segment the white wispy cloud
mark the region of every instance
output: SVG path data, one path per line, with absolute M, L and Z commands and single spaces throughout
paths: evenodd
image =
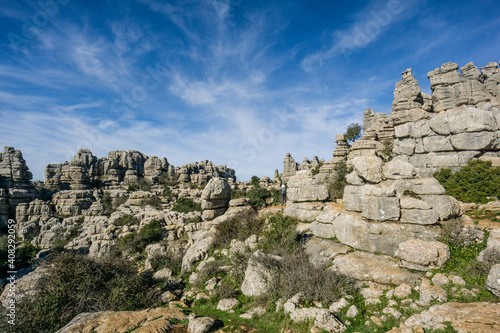
M 306 71 L 312 71 L 322 66 L 323 62 L 338 56 L 343 55 L 345 61 L 351 62 L 353 54 L 359 52 L 373 43 L 383 36 L 385 31 L 389 29 L 396 24 L 404 20 L 409 16 L 415 15 L 416 11 L 411 10 L 419 2 L 424 0 L 412 0 L 408 1 L 398 0 L 374 0 L 352 18 L 352 22 L 347 28 L 333 31 L 329 42 L 322 46 L 321 50 L 305 57 L 302 63 L 302 68 Z

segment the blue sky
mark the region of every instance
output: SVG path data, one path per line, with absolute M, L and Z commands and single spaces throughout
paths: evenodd
M 139 150 L 148 155 L 164 156 L 175 166 L 206 159 L 235 168 L 240 179 L 249 179 L 252 175 L 271 176 L 276 168 L 282 169 L 283 158 L 288 151 L 300 162 L 305 157 L 331 158 L 335 147 L 334 135 L 345 131 L 348 124 L 361 121 L 363 111 L 369 107 L 378 112 L 390 112 L 394 86 L 406 68 L 411 68 L 423 91 L 430 93 L 427 73 L 449 60 L 463 66 L 471 60 L 479 67 L 500 59 L 500 7 L 496 1 L 442 1 L 408 0 L 341 1 L 321 0 L 313 1 L 205 0 L 163 1 L 155 0 L 89 1 L 67 0 L 18 1 L 0 0 L 0 144 L 21 149 L 35 179 L 44 179 L 44 165 L 70 160 L 79 148 L 89 148 L 97 156 L 102 157 L 112 150 Z

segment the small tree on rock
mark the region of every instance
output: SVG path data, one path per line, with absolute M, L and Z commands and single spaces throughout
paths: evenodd
M 362 129 L 361 125 L 360 125 L 357 123 L 350 123 L 352 124 L 348 125 L 347 130 L 345 134 L 346 140 L 351 144 L 357 140 L 361 137 Z

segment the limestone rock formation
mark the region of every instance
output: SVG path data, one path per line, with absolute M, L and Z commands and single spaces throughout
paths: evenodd
M 298 170 L 298 165 L 293 158 L 290 153 L 287 153 L 285 158 L 284 161 L 283 165 L 282 182 L 287 183 L 290 178 L 295 175 L 295 174 Z
M 107 158 L 98 158 L 92 155 L 91 151 L 87 149 L 80 149 L 74 157 L 72 161 L 61 164 L 49 164 L 45 170 L 45 186 L 52 189 L 81 190 L 104 184 L 108 185 L 129 184 L 135 183 L 141 179 L 145 179 L 151 182 L 157 182 L 162 178 L 178 179 L 182 184 L 191 182 L 199 185 L 206 184 L 212 177 L 222 177 L 232 182 L 236 180 L 235 171 L 225 166 L 215 166 L 212 162 L 207 160 L 184 165 L 180 167 L 175 167 L 168 162 L 166 158 L 160 158 L 156 156 L 149 157 L 138 151 L 133 150 L 127 151 L 110 151 Z
M 410 329 L 414 332 L 421 332 L 424 330 L 445 330 L 448 322 L 452 328 L 458 332 L 494 333 L 500 331 L 500 318 L 498 315 L 500 312 L 500 303 L 489 303 L 485 302 L 475 303 L 453 303 L 438 304 L 431 307 L 426 311 L 408 318 L 400 327 L 399 332 L 409 332 L 408 329 Z M 400 330 L 405 328 L 406 331 Z
M 392 149 L 392 156 L 407 156 L 419 176 L 429 177 L 441 168 L 449 168 L 455 171 L 466 165 L 468 160 L 475 158 L 487 159 L 495 162 L 499 160 L 500 104 L 499 84 L 500 70 L 497 63 L 490 63 L 480 70 L 471 63 L 464 65 L 458 73 L 458 64 L 448 63 L 428 74 L 431 83 L 432 97 L 428 96 L 422 92 L 410 69 L 403 72 L 401 81 L 396 84 L 392 109 L 389 115 L 375 113 L 369 109 L 365 111 L 363 137 L 351 147 L 348 164 L 357 156 L 389 156 L 388 149 Z
M 11 147 L 4 147 L 4 153 L 0 153 L 0 226 L 5 226 L 9 218 L 14 218 L 17 205 L 24 203 L 28 203 L 38 197 L 38 193 L 31 181 L 32 175 L 28 168 L 21 152 Z
M 429 242 L 413 239 L 399 244 L 399 248 L 396 254 L 402 261 L 402 265 L 407 268 L 422 271 L 429 271 L 442 267 L 450 257 L 450 252 L 448 246 L 437 241 Z
M 117 312 L 109 311 L 86 313 L 79 314 L 64 327 L 56 332 L 59 333 L 68 333 L 93 332 L 93 331 L 106 333 L 117 332 L 123 332 L 132 331 L 141 333 L 160 332 L 171 332 L 174 321 L 178 322 L 184 320 L 186 316 L 181 308 L 173 305 L 166 308 L 157 308 L 140 311 L 123 311 Z
M 231 196 L 231 188 L 228 182 L 223 178 L 212 178 L 206 186 L 203 191 L 201 196 L 202 200 L 203 218 L 205 221 L 212 220 L 215 218 L 224 214 L 228 208 Z
M 257 250 L 252 256 L 248 262 L 248 265 L 245 273 L 245 277 L 241 289 L 242 293 L 247 296 L 259 296 L 268 291 L 269 286 L 272 281 L 273 277 L 268 267 L 274 262 L 275 264 L 281 262 L 281 257 L 264 253 L 260 250 Z

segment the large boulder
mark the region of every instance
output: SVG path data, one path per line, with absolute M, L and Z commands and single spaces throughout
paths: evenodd
M 456 303 L 452 302 L 433 306 L 419 314 L 414 315 L 405 321 L 404 326 L 418 332 L 422 332 L 422 329 L 429 330 L 445 330 L 448 323 L 456 331 L 462 333 L 470 332 L 481 333 L 492 333 L 500 331 L 500 303 L 490 303 L 486 302 L 474 303 Z
M 182 263 L 182 272 L 186 272 L 190 271 L 195 263 L 203 259 L 207 256 L 208 252 L 212 245 L 214 240 L 214 236 L 211 232 L 199 231 L 196 235 L 194 243 L 190 246 L 183 258 Z
M 487 288 L 494 294 L 499 297 L 500 297 L 500 264 L 495 264 L 491 269 L 488 275 L 488 277 L 486 283 Z
M 310 170 L 300 170 L 293 176 L 288 180 L 287 200 L 291 202 L 307 202 L 324 201 L 329 197 L 328 191 L 325 185 L 319 183 L 313 176 Z
M 354 168 L 357 172 L 359 176 L 364 180 L 371 183 L 379 183 L 382 179 L 382 160 L 375 156 L 360 156 L 352 158 L 352 164 Z
M 169 332 L 172 330 L 174 321 L 180 321 L 185 320 L 186 316 L 180 307 L 174 306 L 167 308 L 157 308 L 140 311 L 121 311 L 117 312 L 107 311 L 87 313 L 82 313 L 78 315 L 69 323 L 57 332 L 58 333 L 102 332 L 102 333 L 125 332 L 130 332 L 132 331 L 140 333 L 161 332 Z
M 422 271 L 430 271 L 442 267 L 450 257 L 450 252 L 448 246 L 442 243 L 435 241 L 426 241 L 415 239 L 413 239 L 399 244 L 399 248 L 396 254 L 401 260 L 404 267 L 411 269 Z
M 249 260 L 247 268 L 245 272 L 245 277 L 241 289 L 242 293 L 247 296 L 261 296 L 267 292 L 274 278 L 271 267 L 278 267 L 281 261 L 281 257 L 264 253 L 260 250 L 256 250 Z
M 419 276 L 399 267 L 398 261 L 388 256 L 378 255 L 372 253 L 360 252 L 356 251 L 345 255 L 338 255 L 333 261 L 333 268 L 343 274 L 362 281 L 370 281 L 383 284 L 400 284 L 405 283 L 410 284 L 414 284 Z
M 212 220 L 224 214 L 228 208 L 231 197 L 231 188 L 227 180 L 223 178 L 217 177 L 211 179 L 205 187 L 203 191 L 201 196 L 202 202 L 202 207 L 204 211 L 202 215 L 203 220 L 207 221 Z

